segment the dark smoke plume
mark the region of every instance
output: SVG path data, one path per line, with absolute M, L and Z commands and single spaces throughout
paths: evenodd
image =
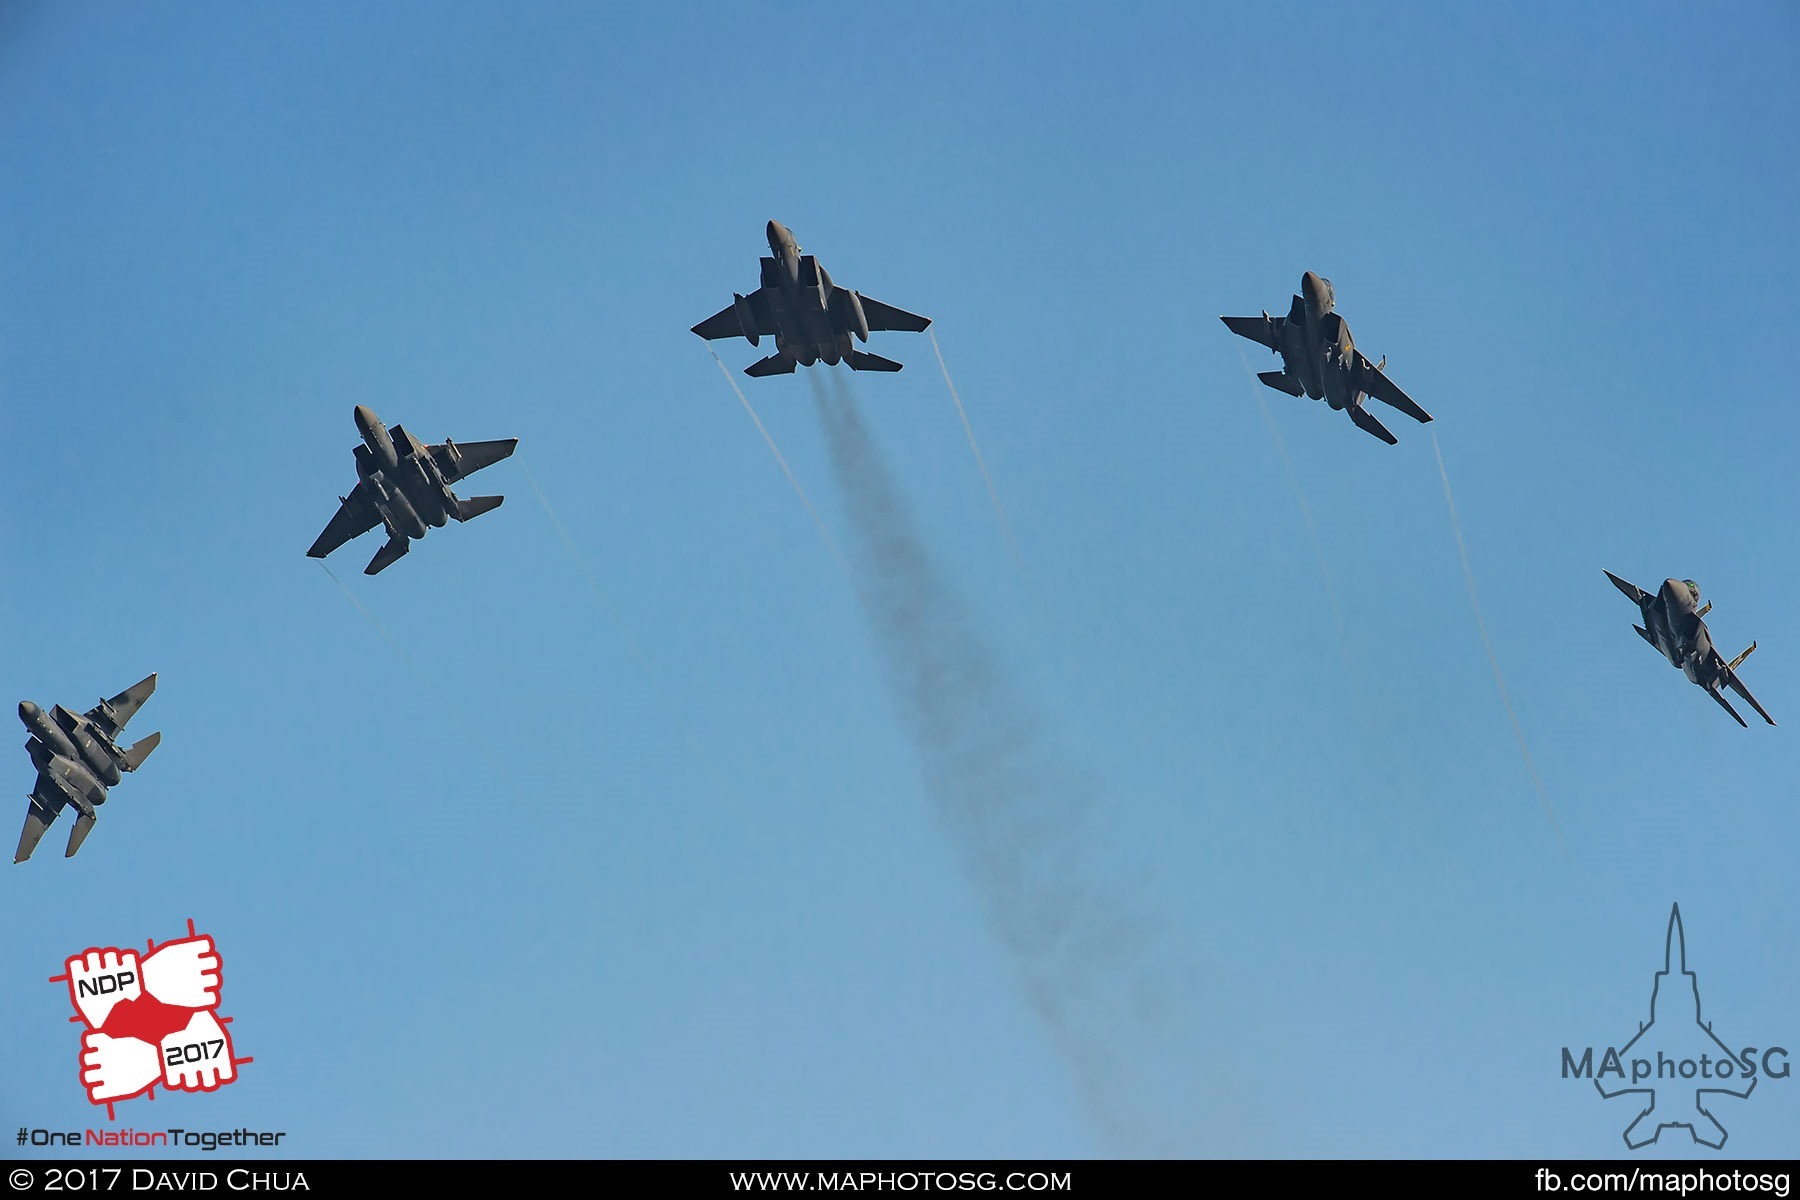
M 1095 878 L 1105 847 L 1095 829 L 1097 790 L 1060 752 L 1039 716 L 1019 694 L 970 611 L 939 573 L 843 379 L 834 373 L 835 395 L 828 398 L 815 372 L 814 397 L 854 538 L 851 558 L 861 600 L 886 665 L 893 702 L 920 759 L 926 791 L 978 895 L 992 933 L 1004 949 L 1024 999 L 1045 1025 L 1071 1072 L 1084 1108 L 1112 1149 L 1128 1154 L 1203 1154 L 1199 1129 L 1220 1126 L 1216 1103 L 1197 1112 L 1196 1089 L 1214 1094 L 1213 1066 L 1188 1043 L 1192 1031 L 1180 1016 L 1181 989 L 1168 980 L 1148 922 L 1135 915 L 1121 888 Z

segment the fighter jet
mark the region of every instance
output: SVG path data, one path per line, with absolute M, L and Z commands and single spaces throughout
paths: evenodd
M 47 712 L 28 700 L 18 704 L 19 717 L 31 734 L 25 746 L 38 773 L 14 861 L 18 864 L 28 859 L 65 804 L 73 805 L 79 814 L 68 841 L 64 857 L 73 857 L 96 822 L 98 806 L 106 802 L 108 787 L 118 783 L 122 773 L 136 770 L 160 743 L 161 733 L 153 733 L 122 751 L 115 742 L 121 730 L 156 689 L 156 674 L 152 674 L 126 690 L 79 716 L 56 704 Z
M 706 340 L 743 336 L 755 347 L 763 335 L 773 335 L 777 352 L 747 367 L 745 374 L 755 377 L 794 372 L 796 365 L 847 363 L 854 370 L 898 372 L 903 364 L 852 348 L 851 336 L 866 344 L 870 331 L 889 330 L 923 332 L 931 321 L 837 286 L 813 255 L 803 255 L 791 232 L 778 221 L 770 220 L 765 231 L 774 256 L 761 258 L 761 287 L 747 296 L 734 293 L 732 304 L 691 329 Z
M 1700 607 L 1700 590 L 1693 580 L 1666 579 L 1656 595 L 1651 594 L 1607 571 L 1607 578 L 1640 609 L 1644 624 L 1633 629 L 1723 707 L 1742 727 L 1748 725 L 1720 691 L 1723 686 L 1732 689 L 1772 726 L 1776 724 L 1738 677 L 1736 669 L 1757 648 L 1755 643 L 1728 663 L 1714 646 L 1702 617 L 1713 607 L 1710 602 Z
M 1332 409 L 1346 411 L 1356 426 L 1392 445 L 1398 440 L 1363 404 L 1365 395 L 1381 401 L 1424 423 L 1433 418 L 1382 373 L 1387 358 L 1372 364 L 1356 349 L 1346 322 L 1334 311 L 1335 293 L 1330 281 L 1311 271 L 1303 275 L 1301 293 L 1293 297 L 1288 317 L 1275 319 L 1265 311 L 1258 317 L 1220 317 L 1232 332 L 1266 346 L 1283 358 L 1283 371 L 1257 373 L 1262 383 L 1292 396 L 1326 400 Z
M 450 518 L 465 522 L 502 505 L 502 495 L 456 498 L 450 485 L 514 453 L 518 438 L 455 444 L 425 445 L 397 424 L 390 432 L 367 406 L 357 405 L 353 416 L 364 443 L 353 448 L 359 481 L 307 553 L 309 557 L 324 558 L 340 546 L 381 524 L 386 527 L 388 538 L 363 571 L 375 575 L 409 552 L 411 539 L 424 537 L 429 526 L 443 527 Z

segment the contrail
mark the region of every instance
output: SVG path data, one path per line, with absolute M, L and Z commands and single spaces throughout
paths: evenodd
M 616 612 L 612 608 L 593 568 L 587 558 L 578 549 L 536 480 L 523 455 L 518 455 L 519 466 L 569 554 L 588 580 L 600 609 L 626 643 L 632 654 L 641 657 L 639 647 Z
M 1508 716 L 1524 762 L 1532 779 L 1542 806 L 1560 843 L 1565 844 L 1561 828 L 1553 812 L 1542 780 L 1530 755 L 1521 726 L 1505 685 L 1495 649 L 1491 641 L 1479 601 L 1475 581 L 1456 510 L 1450 484 L 1435 429 L 1431 434 L 1445 496 L 1472 608 L 1500 696 Z
M 441 696 L 442 689 L 431 682 L 420 665 L 406 649 L 323 561 L 319 560 L 320 567 L 343 594 L 396 653 L 407 667 L 414 682 L 434 697 Z M 488 747 L 485 732 L 469 726 L 470 737 L 464 739 L 476 745 L 492 767 L 501 768 L 502 764 Z M 462 712 L 457 710 L 458 719 L 467 721 Z
M 849 570 L 847 563 L 799 481 L 729 369 L 709 344 L 707 348 L 730 386 L 751 418 L 790 484 L 810 515 L 821 538 L 833 556 L 845 571 Z
M 1072 1072 L 1081 1102 L 1105 1138 L 1135 1153 L 1193 1154 L 1200 1130 L 1216 1125 L 1227 1103 L 1186 1103 L 1169 1094 L 1198 1086 L 1220 1096 L 1230 1054 L 1191 1045 L 1195 1030 L 1182 1018 L 1193 988 L 1171 986 L 1151 952 L 1149 925 L 1096 870 L 1096 788 L 1064 756 L 1029 703 L 1022 698 L 974 618 L 938 572 L 840 374 L 835 397 L 815 396 L 836 478 L 852 530 L 858 595 L 886 665 L 890 694 L 920 761 L 925 790 L 976 891 L 992 934 L 1009 959 L 1023 999 L 1044 1025 Z
M 926 329 L 946 384 L 954 402 L 968 441 L 1006 538 L 1015 556 L 1019 553 L 1016 540 L 966 413 L 963 405 L 952 381 L 933 330 Z

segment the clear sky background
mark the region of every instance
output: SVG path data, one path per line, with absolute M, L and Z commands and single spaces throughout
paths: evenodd
M 1794 399 L 1799 13 L 1792 4 L 1112 5 L 52 4 L 0 3 L 0 671 L 6 698 L 86 707 L 155 669 L 162 683 L 129 732 L 164 731 L 157 755 L 118 788 L 78 858 L 59 858 L 69 816 L 3 881 L 0 1128 L 105 1126 L 76 1083 L 78 1038 L 56 975 L 66 954 L 202 928 L 220 944 L 243 1077 L 220 1093 L 125 1103 L 116 1126 L 280 1129 L 303 1156 L 1606 1155 L 1638 1106 L 1559 1075 L 1561 1047 L 1623 1043 L 1645 1019 L 1671 903 L 1680 902 L 1706 1014 L 1728 1044 L 1800 1047 Z M 691 326 L 753 286 L 771 216 L 848 287 L 930 317 L 1017 539 L 1008 545 L 925 337 L 878 333 L 869 348 L 908 365 L 847 384 L 933 570 L 932 612 L 962 615 L 910 643 L 867 618 L 872 574 L 805 375 L 741 381 L 850 566 L 833 558 Z M 432 441 L 520 437 L 520 453 L 459 490 L 507 494 L 497 514 L 432 533 L 387 574 L 362 577 L 376 534 L 329 560 L 391 642 L 303 554 L 354 480 L 355 403 Z M 1438 419 L 1429 428 L 1382 409 L 1398 447 L 1247 378 L 1276 363 L 1217 316 L 1284 311 L 1305 269 L 1329 275 L 1360 346 Z M 1639 641 L 1602 567 L 1645 585 L 1692 576 L 1717 605 L 1708 623 L 1781 727 L 1741 729 Z M 1800 1152 L 1800 1078 L 1717 1103 L 1732 1156 Z M 946 780 L 1023 724 L 1030 737 L 999 748 L 1043 787 L 979 831 Z M 1483 652 L 1432 450 L 1439 437 L 1492 639 L 1562 839 L 1542 810 Z M 911 725 L 899 659 L 989 665 L 932 745 Z M 5 838 L 23 816 L 32 768 L 14 742 Z M 1673 1131 L 1640 1159 L 1717 1157 Z M 765 351 L 718 343 L 734 374 Z

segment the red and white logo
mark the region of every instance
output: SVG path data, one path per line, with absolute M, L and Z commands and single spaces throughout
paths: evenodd
M 210 936 L 197 934 L 190 918 L 187 936 L 158 945 L 151 939 L 142 955 L 134 949 L 91 948 L 66 960 L 65 973 L 51 978 L 50 983 L 66 983 L 77 1014 L 70 1021 L 84 1024 L 79 1078 L 92 1104 L 105 1105 L 111 1120 L 115 1103 L 141 1095 L 153 1098 L 156 1085 L 183 1091 L 214 1091 L 237 1078 L 236 1068 L 254 1060 L 234 1056 L 229 1017 L 220 1017 L 221 960 Z

